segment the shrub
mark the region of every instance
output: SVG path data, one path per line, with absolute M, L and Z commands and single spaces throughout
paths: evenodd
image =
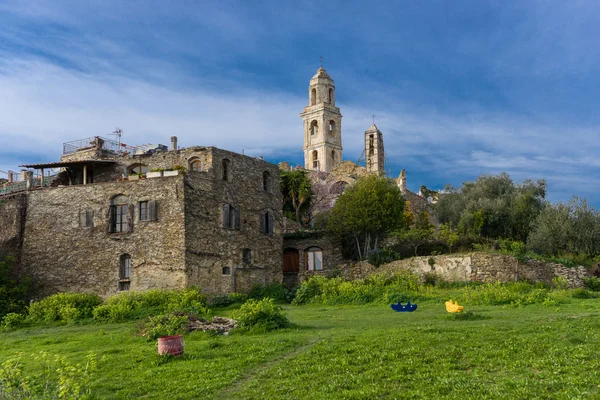
M 400 255 L 393 250 L 385 248 L 387 249 L 380 249 L 372 251 L 368 255 L 368 262 L 376 267 L 378 267 L 383 264 L 389 263 L 396 260 L 400 259 Z
M 592 291 L 600 291 L 600 277 L 590 277 L 583 280 L 586 287 L 587 288 Z
M 243 303 L 249 299 L 247 295 L 240 293 L 232 293 L 225 295 L 218 295 L 211 297 L 208 301 L 208 306 L 218 308 L 226 307 L 233 304 L 238 303 Z
M 288 296 L 288 289 L 283 285 L 278 283 L 274 283 L 264 286 L 259 284 L 254 286 L 248 294 L 248 298 L 253 299 L 260 300 L 264 298 L 271 298 L 278 302 L 287 302 Z
M 9 313 L 4 316 L 0 325 L 1 329 L 14 329 L 19 327 L 22 326 L 25 321 L 25 315 L 17 313 Z
M 54 321 L 71 322 L 78 320 L 92 317 L 93 309 L 102 303 L 101 299 L 98 295 L 83 293 L 60 293 L 45 298 L 30 305 L 29 310 L 29 319 L 34 322 L 49 322 Z
M 151 341 L 163 336 L 170 336 L 187 332 L 189 323 L 189 318 L 187 314 L 179 312 L 174 312 L 169 314 L 154 316 L 156 317 L 149 316 L 145 322 L 139 325 L 139 332 L 146 340 Z
M 0 320 L 5 315 L 9 313 L 17 313 L 25 311 L 26 307 L 26 300 L 30 290 L 30 279 L 21 278 L 15 273 L 14 266 L 15 261 L 14 257 L 0 257 Z
M 578 288 L 576 289 L 575 289 L 571 292 L 571 296 L 574 298 L 583 299 L 593 298 L 595 297 L 593 294 L 586 290 L 582 288 Z
M 552 281 L 552 285 L 555 289 L 564 290 L 568 288 L 568 280 L 563 277 L 553 277 Z
M 129 292 L 110 297 L 104 306 L 98 307 L 94 314 L 94 318 L 100 321 L 107 321 L 116 322 L 131 319 L 135 319 L 144 318 L 150 315 L 157 314 L 162 314 L 174 311 L 183 311 L 199 315 L 206 315 L 209 311 L 207 307 L 207 298 L 201 293 L 199 288 L 187 288 L 180 290 L 150 290 L 142 292 Z
M 265 332 L 288 327 L 290 324 L 286 316 L 283 315 L 281 307 L 277 306 L 273 299 L 268 298 L 260 300 L 250 299 L 232 314 L 232 318 L 237 321 L 239 328 L 244 331 L 250 331 Z

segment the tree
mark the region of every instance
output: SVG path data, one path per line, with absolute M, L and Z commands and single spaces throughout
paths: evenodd
M 15 261 L 14 257 L 8 257 L 0 259 L 0 319 L 1 321 L 5 314 L 13 312 L 21 312 L 25 309 L 26 299 L 29 293 L 30 279 L 28 278 L 19 277 L 15 270 Z
M 438 239 L 448 246 L 450 254 L 452 252 L 452 247 L 457 243 L 460 238 L 458 231 L 454 230 L 451 223 L 442 224 L 438 232 Z
M 354 244 L 358 258 L 363 260 L 370 250 L 378 248 L 379 240 L 391 231 L 403 227 L 404 200 L 398 187 L 389 179 L 372 175 L 358 179 L 356 184 L 345 191 L 338 199 L 333 207 L 329 212 L 326 221 L 326 230 L 332 235 L 341 239 L 351 239 Z
M 433 227 L 427 228 L 418 228 L 416 227 L 411 229 L 400 231 L 396 235 L 400 240 L 408 245 L 414 249 L 415 256 L 418 256 L 418 248 L 423 244 L 430 242 L 433 238 L 434 231 Z
M 310 203 L 312 195 L 311 183 L 306 170 L 294 170 L 292 171 L 280 171 L 280 185 L 284 200 L 284 211 L 291 208 L 294 211 L 295 219 L 298 223 L 302 224 L 302 212 Z

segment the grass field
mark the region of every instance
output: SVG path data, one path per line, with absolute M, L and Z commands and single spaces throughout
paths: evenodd
M 93 398 L 206 399 L 299 399 L 450 398 L 455 399 L 480 398 L 600 398 L 600 301 L 596 299 L 575 299 L 556 307 L 533 305 L 520 308 L 504 308 L 499 306 L 471 307 L 478 319 L 453 320 L 440 302 L 421 302 L 415 313 L 395 313 L 387 306 L 285 306 L 285 311 L 295 328 L 266 334 L 233 334 L 225 337 L 195 332 L 185 336 L 185 356 L 180 358 L 157 357 L 155 345 L 135 336 L 135 323 L 107 324 L 90 324 L 29 328 L 2 333 L 0 359 L 7 360 L 21 352 L 25 375 L 36 375 L 41 367 L 34 357 L 43 351 L 51 355 L 60 354 L 71 364 L 83 363 L 88 352 L 93 351 L 100 360 L 91 382 Z

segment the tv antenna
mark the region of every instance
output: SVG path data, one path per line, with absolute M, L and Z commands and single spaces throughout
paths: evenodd
M 118 152 L 121 153 L 121 143 L 122 129 L 121 129 L 117 127 L 113 133 L 109 135 L 117 137 L 118 142 Z

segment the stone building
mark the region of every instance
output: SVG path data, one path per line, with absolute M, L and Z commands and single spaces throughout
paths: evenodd
M 49 186 L 30 184 L 26 191 L 4 197 L 0 206 L 0 223 L 8 228 L 0 244 L 14 249 L 17 244 L 22 268 L 32 275 L 42 294 L 64 291 L 81 291 L 94 292 L 105 296 L 127 290 L 200 286 L 205 292 L 222 293 L 249 290 L 253 285 L 282 281 L 282 236 L 280 225 L 282 215 L 277 166 L 262 160 L 211 147 L 191 147 L 179 150 L 173 137 L 171 150 L 162 145 L 149 149 L 128 147 L 104 138 L 97 137 L 65 144 L 62 159 L 58 162 L 23 166 L 39 170 L 42 177 L 49 168 L 61 168 L 61 172 L 53 177 Z

